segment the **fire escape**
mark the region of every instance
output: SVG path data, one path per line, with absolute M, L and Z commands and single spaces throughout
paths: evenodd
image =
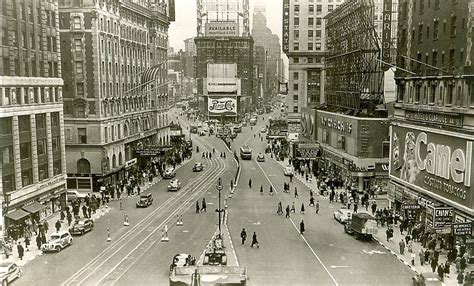
M 381 49 L 377 40 L 374 24 L 374 5 L 373 0 L 353 0 L 343 4 L 326 17 L 327 52 L 325 62 L 327 78 L 326 89 L 326 103 L 329 110 L 355 116 L 362 114 L 371 115 L 374 111 L 376 105 L 383 103 L 383 73 L 381 64 L 379 60 L 381 56 Z

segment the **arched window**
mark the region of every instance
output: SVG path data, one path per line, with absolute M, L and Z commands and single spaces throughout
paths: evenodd
M 119 157 L 118 155 L 119 159 L 119 166 L 123 164 L 123 157 L 121 152 L 119 152 Z
M 86 159 L 82 158 L 77 161 L 77 172 L 83 174 L 90 173 L 90 162 Z
M 113 168 L 116 168 L 117 166 L 117 162 L 115 153 L 112 158 L 112 164 Z

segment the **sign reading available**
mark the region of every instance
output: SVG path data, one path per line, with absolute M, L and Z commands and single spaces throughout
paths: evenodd
M 210 116 L 222 115 L 227 116 L 225 115 L 236 116 L 237 114 L 237 101 L 235 97 L 209 97 L 208 100 L 208 111 Z
M 410 128 L 399 126 L 392 126 L 391 143 L 391 159 L 390 177 L 398 182 L 409 185 L 423 192 L 433 193 L 437 195 L 462 205 L 468 208 L 473 208 L 471 189 L 472 163 L 473 155 L 472 151 L 473 141 L 460 134 L 459 137 L 452 135 L 448 135 L 441 130 L 438 131 L 433 129 L 411 126 Z

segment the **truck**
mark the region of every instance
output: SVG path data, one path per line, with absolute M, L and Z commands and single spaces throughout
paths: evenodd
M 371 240 L 373 235 L 377 234 L 378 230 L 376 219 L 372 215 L 365 213 L 353 213 L 351 220 L 350 220 L 344 224 L 344 228 L 345 232 L 351 235 L 355 235 L 356 239 L 360 239 Z

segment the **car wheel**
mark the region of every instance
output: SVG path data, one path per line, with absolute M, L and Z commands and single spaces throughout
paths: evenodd
M 22 272 L 20 269 L 18 272 L 17 278 L 20 278 L 22 276 Z
M 83 229 L 81 232 L 81 235 L 84 235 L 85 233 L 85 231 Z
M 58 253 L 59 252 L 61 251 L 61 247 L 60 246 L 56 246 L 55 249 Z

